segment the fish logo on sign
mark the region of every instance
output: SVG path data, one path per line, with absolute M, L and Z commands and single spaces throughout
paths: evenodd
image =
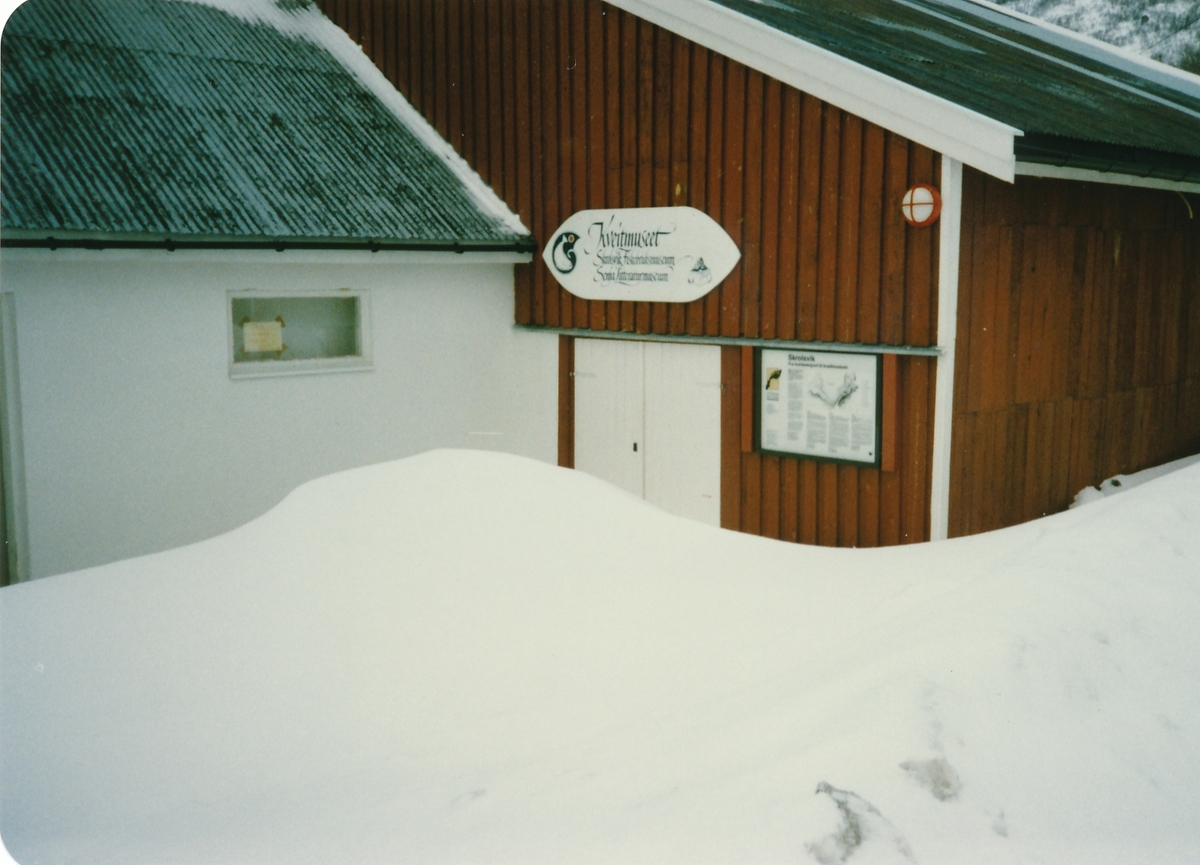
M 573 249 L 578 237 L 575 233 L 567 231 L 559 233 L 554 242 L 551 255 L 551 262 L 557 273 L 567 274 L 573 271 L 577 263 L 577 256 Z
M 590 300 L 620 300 L 670 302 L 690 302 L 708 293 L 726 278 L 741 258 L 740 250 L 726 232 L 706 214 L 689 206 L 579 211 L 567 219 L 552 236 L 554 240 L 543 249 L 543 260 L 558 283 L 577 297 Z

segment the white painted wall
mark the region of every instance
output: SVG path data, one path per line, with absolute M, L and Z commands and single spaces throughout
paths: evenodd
M 512 256 L 473 257 L 391 253 L 235 253 L 5 250 L 0 266 L 0 286 L 12 295 L 19 363 L 30 574 L 44 576 L 178 546 L 229 530 L 265 512 L 299 484 L 327 473 L 442 447 L 493 449 L 556 461 L 557 339 L 514 330 L 512 322 Z M 228 371 L 227 289 L 334 289 L 343 287 L 370 291 L 374 370 L 233 380 Z

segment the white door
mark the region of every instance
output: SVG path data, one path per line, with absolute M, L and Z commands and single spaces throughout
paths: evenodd
M 645 495 L 644 476 L 643 352 L 641 343 L 612 340 L 575 339 L 575 468 L 597 476 L 639 496 Z
M 575 468 L 602 478 L 642 497 L 670 512 L 718 526 L 720 521 L 720 348 L 715 346 L 576 338 L 575 343 Z

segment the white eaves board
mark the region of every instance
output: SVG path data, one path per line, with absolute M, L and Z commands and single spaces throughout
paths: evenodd
M 1059 166 L 1047 164 L 1019 162 L 1016 165 L 1016 174 L 1023 176 L 1071 180 L 1086 182 L 1104 183 L 1125 186 L 1194 193 L 1200 193 L 1200 183 L 1181 181 L 1155 177 L 1143 177 L 1115 172 L 1111 172 L 1066 166 Z
M 708 0 L 609 0 L 611 4 L 869 121 L 1002 180 L 1012 183 L 1015 177 L 1014 136 L 1023 135 L 1021 130 L 895 79 Z

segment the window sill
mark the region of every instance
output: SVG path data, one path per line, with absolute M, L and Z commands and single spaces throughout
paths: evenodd
M 234 380 L 241 379 L 304 375 L 362 372 L 373 371 L 374 366 L 370 358 L 352 357 L 341 359 L 328 359 L 265 361 L 250 361 L 231 364 L 229 368 L 229 377 Z

